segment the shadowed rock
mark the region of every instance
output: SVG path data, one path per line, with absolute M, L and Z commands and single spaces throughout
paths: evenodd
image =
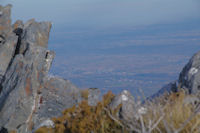
M 8 133 L 8 130 L 6 128 L 2 127 L 0 127 L 0 133 Z

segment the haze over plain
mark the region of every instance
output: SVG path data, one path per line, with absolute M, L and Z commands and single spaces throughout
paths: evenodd
M 157 0 L 94 0 L 78 0 L 74 1 L 70 0 L 49 1 L 45 0 L 41 1 L 37 0 L 33 1 L 21 0 L 0 0 L 0 3 L 4 5 L 10 3 L 13 5 L 13 22 L 18 18 L 22 18 L 25 22 L 32 17 L 39 21 L 51 21 L 53 24 L 49 44 L 50 49 L 54 50 L 57 55 L 51 71 L 52 74 L 60 75 L 70 80 L 80 88 L 96 87 L 107 90 L 111 89 L 117 92 L 124 88 L 130 90 L 133 94 L 137 93 L 138 88 L 142 88 L 146 95 L 150 95 L 167 83 L 176 79 L 179 73 L 191 55 L 200 49 L 200 28 L 199 24 L 200 20 L 200 1 L 196 0 L 169 0 L 165 1 Z

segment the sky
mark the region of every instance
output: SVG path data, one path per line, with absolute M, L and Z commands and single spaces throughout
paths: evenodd
M 55 26 L 60 26 L 66 25 L 67 27 L 94 28 L 100 29 L 103 28 L 122 27 L 124 26 L 129 27 L 149 25 L 156 24 L 163 24 L 184 22 L 184 21 L 200 19 L 200 0 L 0 0 L 0 3 L 4 5 L 9 3 L 13 4 L 12 17 L 14 21 L 18 18 L 25 20 L 25 21 L 34 17 L 39 21 L 47 20 L 52 22 Z

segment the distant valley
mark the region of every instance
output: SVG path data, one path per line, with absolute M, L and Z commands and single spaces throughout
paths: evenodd
M 126 29 L 88 30 L 77 30 L 65 28 L 66 30 L 55 27 L 51 34 L 52 36 L 49 44 L 50 48 L 56 51 L 56 57 L 51 70 L 52 74 L 58 75 L 70 80 L 80 88 L 98 87 L 104 91 L 111 90 L 116 93 L 124 89 L 130 90 L 134 95 L 138 95 L 138 89 L 142 89 L 147 97 L 148 96 L 154 93 L 164 85 L 178 78 L 178 75 L 182 68 L 186 63 L 191 55 L 199 50 L 200 38 L 200 26 L 196 22 L 191 23 L 172 25 L 160 25 Z

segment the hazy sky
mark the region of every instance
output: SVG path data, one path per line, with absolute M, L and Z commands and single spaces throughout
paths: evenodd
M 182 22 L 190 20 L 200 20 L 200 0 L 0 0 L 0 3 L 4 5 L 10 3 L 13 5 L 12 16 L 13 19 L 19 18 L 25 20 L 27 20 L 34 17 L 38 20 L 48 20 L 52 22 L 57 25 L 65 25 L 73 27 L 90 27 L 105 28 L 109 27 L 130 26 L 146 25 L 157 24 L 162 24 Z

